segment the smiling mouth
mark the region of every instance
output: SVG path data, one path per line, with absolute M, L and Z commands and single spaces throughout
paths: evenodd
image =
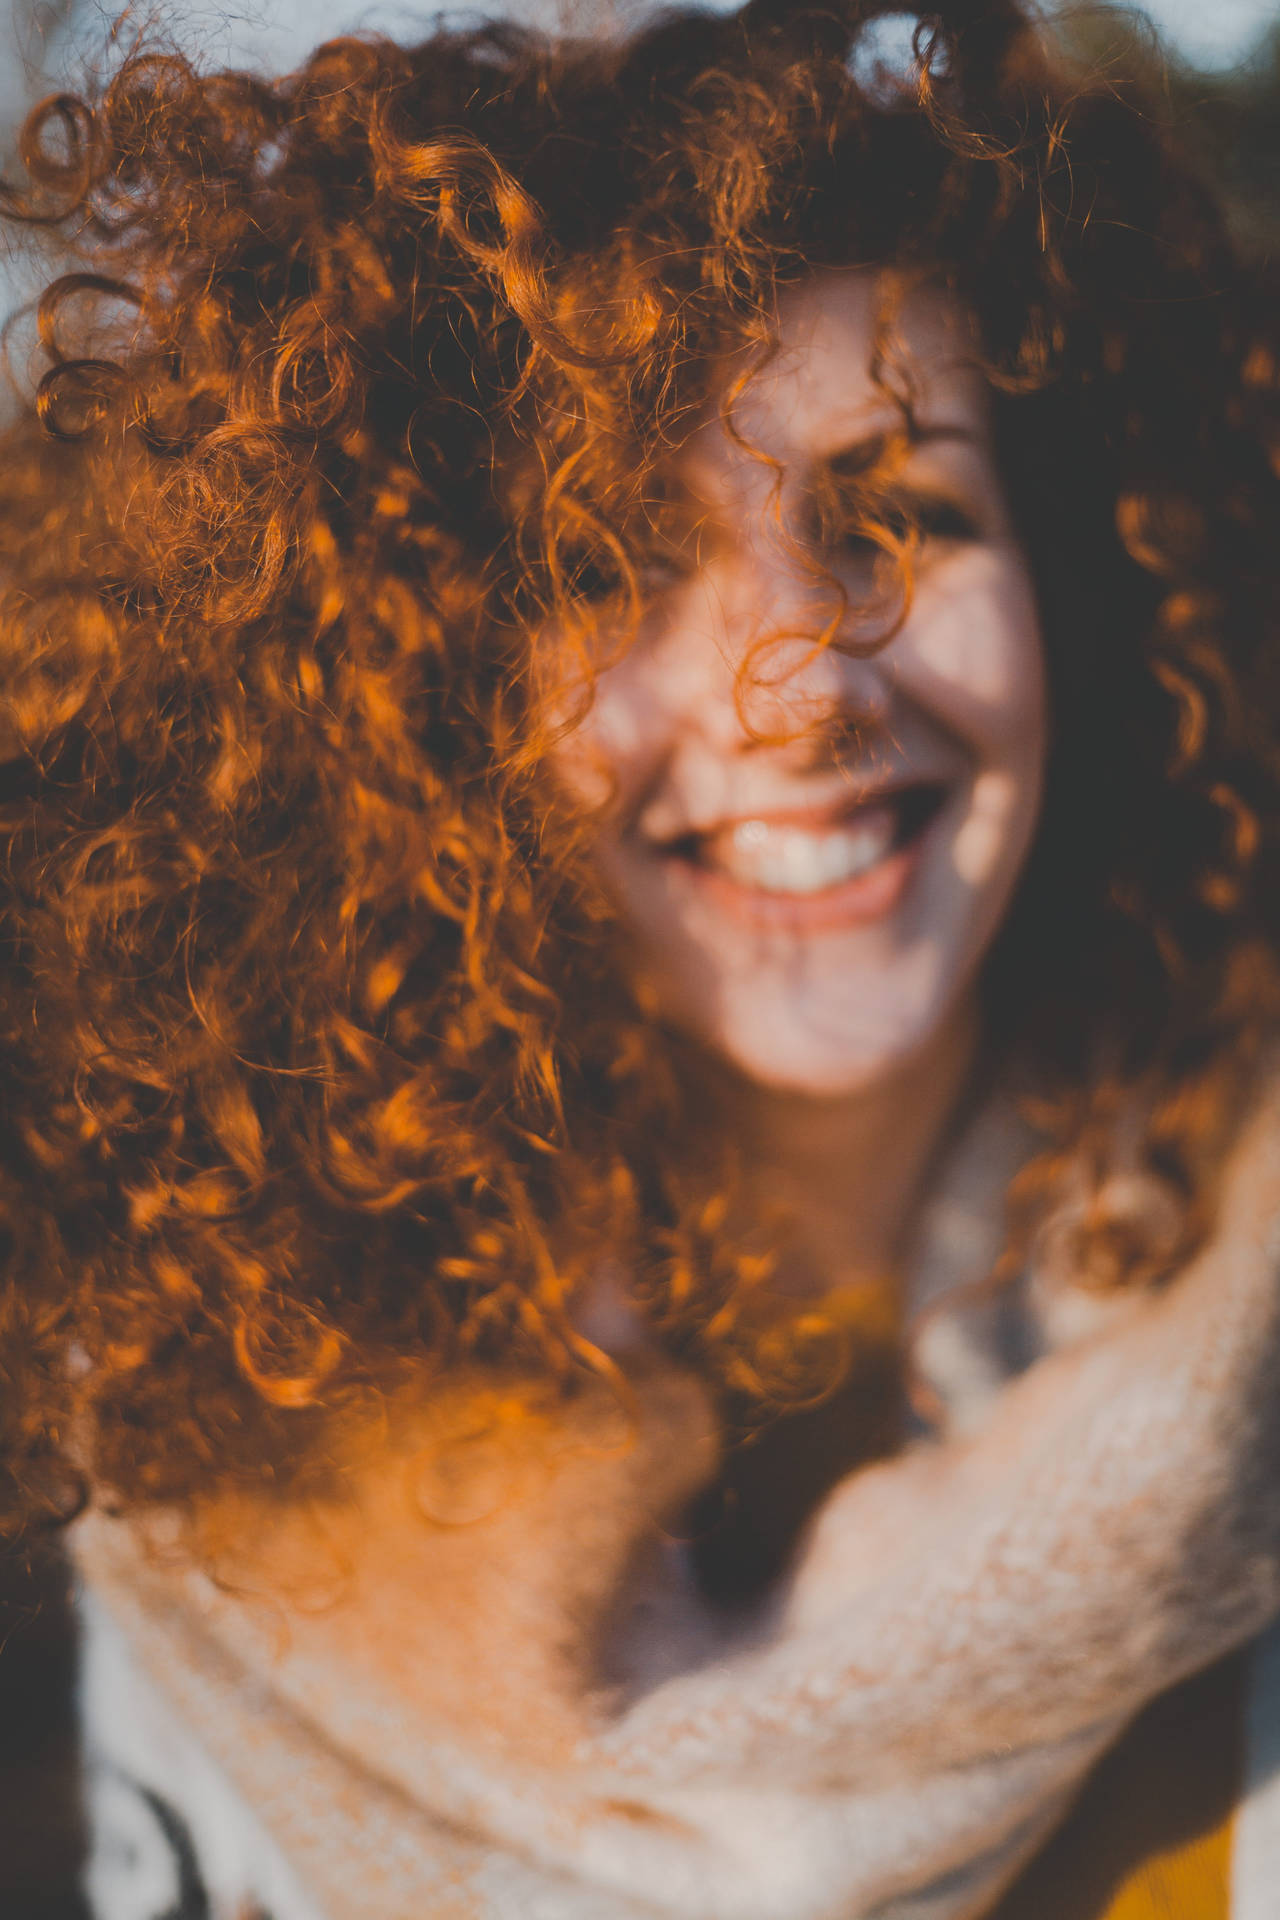
M 659 852 L 709 881 L 764 901 L 828 901 L 860 891 L 858 885 L 891 868 L 906 870 L 908 858 L 947 799 L 947 788 L 939 783 L 919 783 L 873 797 L 835 816 L 815 821 L 785 817 L 742 817 L 708 833 L 688 833 L 660 848 Z

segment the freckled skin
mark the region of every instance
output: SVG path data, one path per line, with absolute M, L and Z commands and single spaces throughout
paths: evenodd
M 903 415 L 869 372 L 879 293 L 868 271 L 815 277 L 783 306 L 780 354 L 737 406 L 736 425 L 767 462 L 736 446 L 717 421 L 703 429 L 684 457 L 682 480 L 704 508 L 692 547 L 697 562 L 665 592 L 632 649 L 602 673 L 592 711 L 559 750 L 563 777 L 586 797 L 614 793 L 600 830 L 599 857 L 636 932 L 643 966 L 659 1012 L 757 1085 L 800 1095 L 855 1096 L 875 1089 L 940 1039 L 971 993 L 978 966 L 1007 908 L 1032 836 L 1040 797 L 1047 728 L 1041 638 L 1027 562 L 1012 533 L 992 446 L 983 383 L 965 362 L 972 348 L 965 321 L 941 296 L 916 294 L 899 322 L 924 434 L 904 469 L 905 484 L 965 510 L 974 525 L 966 537 L 927 537 L 918 561 L 915 594 L 902 628 L 871 658 L 812 646 L 834 603 L 813 562 L 859 592 L 868 563 L 819 540 L 804 512 L 822 464 L 876 433 L 899 431 Z M 923 836 L 909 882 L 884 909 L 851 924 L 762 925 L 733 912 L 694 867 L 667 857 L 661 840 L 689 823 L 837 808 L 863 788 L 916 781 L 943 782 L 946 802 Z M 748 656 L 768 663 L 744 692 L 740 669 Z M 866 638 L 851 615 L 841 638 Z

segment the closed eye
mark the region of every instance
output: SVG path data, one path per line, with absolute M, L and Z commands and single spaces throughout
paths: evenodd
M 880 555 L 891 558 L 914 549 L 972 544 L 985 538 L 984 526 L 962 502 L 945 494 L 899 489 L 889 496 L 855 507 L 851 502 L 844 511 L 833 515 L 828 507 L 820 516 L 825 523 L 819 536 L 829 549 L 862 561 L 873 562 Z
M 915 427 L 904 433 L 874 433 L 822 458 L 812 471 L 808 503 L 812 536 L 825 551 L 872 562 L 881 553 L 888 559 L 907 552 L 958 546 L 983 540 L 990 532 L 981 509 L 972 505 L 964 489 L 921 472 L 917 462 L 918 449 L 968 440 L 965 432 L 948 426 Z

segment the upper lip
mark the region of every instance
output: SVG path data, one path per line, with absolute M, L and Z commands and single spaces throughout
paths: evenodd
M 732 831 L 736 827 L 756 820 L 775 827 L 798 827 L 816 832 L 837 827 L 862 809 L 892 801 L 904 793 L 924 788 L 939 789 L 952 784 L 947 775 L 905 774 L 853 790 L 847 785 L 824 799 L 798 803 L 768 803 L 734 808 L 703 817 L 692 813 L 673 824 L 663 819 L 650 828 L 640 821 L 640 837 L 655 849 L 666 849 L 690 840 L 705 839 Z

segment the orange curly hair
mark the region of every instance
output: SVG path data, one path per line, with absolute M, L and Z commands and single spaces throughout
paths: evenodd
M 552 737 L 531 635 L 576 621 L 587 655 L 634 610 L 654 475 L 707 405 L 727 355 L 767 356 L 779 291 L 817 266 L 877 263 L 945 285 L 979 319 L 1009 488 L 1040 585 L 1056 722 L 1047 807 L 1026 880 L 988 969 L 994 1035 L 1034 1091 L 1050 1143 L 1014 1194 L 1026 1231 L 1071 1166 L 1089 1174 L 1075 1255 L 1098 1281 L 1158 1278 L 1204 1233 L 1220 1154 L 1275 1006 L 1270 865 L 1280 490 L 1268 452 L 1277 380 L 1259 289 L 1226 240 L 1220 215 L 1126 82 L 1069 72 L 1009 0 L 943 0 L 921 26 L 909 85 L 855 56 L 873 8 L 750 3 L 738 17 L 674 14 L 626 41 L 550 45 L 506 27 L 438 34 L 419 48 L 344 38 L 277 83 L 135 50 L 91 103 L 59 95 L 33 112 L 10 214 L 45 228 L 70 254 L 37 310 L 46 365 L 35 406 L 5 432 L 0 824 L 5 838 L 2 1405 L 6 1519 L 71 1511 L 91 1481 L 130 1503 L 235 1481 L 288 1487 L 322 1454 L 327 1421 L 395 1377 L 474 1352 L 573 1371 L 590 1360 L 570 1308 L 602 1245 L 625 1263 L 665 1336 L 741 1387 L 753 1378 L 736 1308 L 763 1270 L 722 1235 L 727 1173 L 683 1117 L 678 1057 L 632 1002 L 610 909 L 545 764 Z M 1123 1153 L 1177 1202 L 1134 1218 L 1107 1184 Z

